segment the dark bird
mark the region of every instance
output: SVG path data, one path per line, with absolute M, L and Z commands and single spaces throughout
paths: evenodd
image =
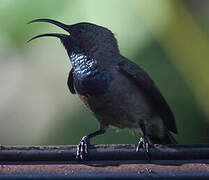
M 89 144 L 91 138 L 105 133 L 110 124 L 119 128 L 130 128 L 130 129 L 139 131 L 143 134 L 137 145 L 136 151 L 139 151 L 139 148 L 143 148 L 148 155 L 149 151 L 149 142 L 159 144 L 175 144 L 177 143 L 171 133 L 177 133 L 177 131 L 174 116 L 166 101 L 148 74 L 144 71 L 136 64 L 120 54 L 116 38 L 111 31 L 104 27 L 89 23 L 84 22 L 71 25 L 66 25 L 57 21 L 49 19 L 37 19 L 29 22 L 29 23 L 40 22 L 47 22 L 58 26 L 68 32 L 69 34 L 63 34 L 51 33 L 38 35 L 29 40 L 30 41 L 40 37 L 51 36 L 59 38 L 64 46 L 72 64 L 72 68 L 70 71 L 67 84 L 71 93 L 76 94 L 93 113 L 98 120 L 101 128 L 97 131 L 83 137 L 77 147 L 77 158 L 83 159 L 87 157 Z

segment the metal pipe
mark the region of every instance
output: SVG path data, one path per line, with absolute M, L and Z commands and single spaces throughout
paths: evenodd
M 147 160 L 144 152 L 142 149 L 136 154 L 134 145 L 98 145 L 89 147 L 89 158 L 85 161 L 80 161 L 76 160 L 76 146 L 0 146 L 0 180 L 3 179 L 59 179 L 59 180 L 66 179 L 123 179 L 176 179 L 204 179 L 209 178 L 209 145 L 180 145 L 164 146 L 160 145 L 150 146 L 151 161 Z
M 24 161 L 77 161 L 76 156 L 76 146 L 0 146 L 0 163 L 7 161 L 7 162 Z M 207 160 L 209 159 L 209 145 L 168 145 L 170 146 L 164 145 L 155 145 L 150 147 L 151 161 L 156 160 L 182 160 L 186 161 Z M 139 152 L 135 152 L 135 145 L 98 145 L 94 146 L 89 146 L 89 155 L 87 160 L 143 160 L 147 161 L 147 156 L 146 158 L 145 153 L 142 148 Z

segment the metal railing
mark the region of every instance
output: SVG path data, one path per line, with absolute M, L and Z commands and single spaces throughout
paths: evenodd
M 91 179 L 95 178 L 102 179 L 112 179 L 116 178 L 125 179 L 129 178 L 132 179 L 158 179 L 165 178 L 169 179 L 186 178 L 209 178 L 209 145 L 168 145 L 170 146 L 160 145 L 150 146 L 150 150 L 151 160 L 148 161 L 144 151 L 135 152 L 135 145 L 97 145 L 95 146 L 90 146 L 88 159 L 84 161 L 78 161 L 76 158 L 76 146 L 0 146 L 0 179 L 59 179 L 80 178 Z

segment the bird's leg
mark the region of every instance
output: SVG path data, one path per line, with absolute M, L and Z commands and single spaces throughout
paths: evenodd
M 76 158 L 79 159 L 83 160 L 87 158 L 88 154 L 88 147 L 90 143 L 90 139 L 98 135 L 104 134 L 106 132 L 107 126 L 106 126 L 102 124 L 100 124 L 100 128 L 99 130 L 88 135 L 83 137 L 80 142 L 77 146 L 77 149 Z
M 144 122 L 143 122 L 139 124 L 141 128 L 143 135 L 140 139 L 138 143 L 136 148 L 136 152 L 139 152 L 139 149 L 142 148 L 144 149 L 142 150 L 144 150 L 148 160 L 152 159 L 150 157 L 149 146 L 149 142 L 146 135 L 146 131 L 145 127 Z

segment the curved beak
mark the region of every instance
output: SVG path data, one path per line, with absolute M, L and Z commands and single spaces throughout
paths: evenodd
M 28 24 L 30 24 L 36 22 L 45 22 L 53 24 L 65 30 L 69 33 L 70 33 L 70 31 L 69 26 L 57 21 L 49 19 L 36 19 L 34 20 L 33 20 L 27 23 Z M 38 38 L 47 36 L 56 37 L 62 39 L 60 38 L 65 38 L 69 35 L 54 33 L 46 33 L 48 34 L 44 34 L 38 35 L 34 37 L 27 41 L 27 43 L 33 40 Z
M 68 37 L 68 35 L 55 33 L 46 33 L 48 34 L 43 34 L 35 36 L 28 40 L 27 43 L 28 43 L 33 40 L 41 37 L 51 36 L 52 37 L 56 37 L 62 39 L 60 38 L 64 38 Z

